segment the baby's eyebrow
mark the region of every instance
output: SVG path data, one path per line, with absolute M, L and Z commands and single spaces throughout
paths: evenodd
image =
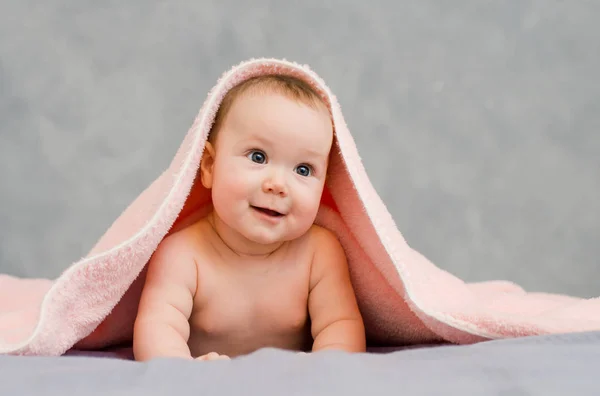
M 263 137 L 259 135 L 252 134 L 245 139 L 248 141 L 257 141 L 263 144 L 267 145 L 271 144 L 271 142 Z
M 322 159 L 327 157 L 327 154 L 322 152 L 317 151 L 310 149 L 303 149 L 304 153 L 313 158 L 315 158 Z

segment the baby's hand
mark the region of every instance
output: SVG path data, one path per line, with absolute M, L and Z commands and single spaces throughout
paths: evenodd
M 210 360 L 229 360 L 230 358 L 226 355 L 219 355 L 219 354 L 215 352 L 211 352 L 209 353 L 195 358 L 195 360 L 209 361 Z

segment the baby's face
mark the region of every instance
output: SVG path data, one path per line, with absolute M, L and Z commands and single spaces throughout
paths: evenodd
M 236 99 L 218 134 L 215 149 L 215 160 L 213 169 L 212 194 L 214 208 L 221 221 L 247 239 L 256 243 L 269 244 L 294 239 L 302 235 L 311 227 L 318 211 L 327 171 L 328 158 L 333 139 L 333 131 L 329 113 L 324 107 L 317 109 L 279 94 L 245 94 Z

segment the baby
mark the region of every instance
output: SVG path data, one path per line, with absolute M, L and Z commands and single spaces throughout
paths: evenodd
M 222 359 L 247 354 L 265 347 L 300 351 L 336 349 L 351 352 L 365 351 L 365 330 L 350 280 L 344 251 L 333 233 L 314 224 L 324 186 L 333 139 L 333 127 L 327 107 L 307 83 L 291 77 L 274 75 L 253 78 L 235 87 L 224 97 L 208 139 L 200 166 L 200 181 L 212 194 L 212 210 L 205 218 L 165 238 L 151 258 L 135 324 L 133 347 L 136 360 L 144 361 L 157 357 L 178 357 L 203 360 Z

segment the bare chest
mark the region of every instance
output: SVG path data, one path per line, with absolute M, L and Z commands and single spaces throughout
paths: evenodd
M 298 257 L 288 258 L 262 266 L 243 268 L 244 264 L 232 266 L 206 265 L 206 269 L 199 266 L 199 288 L 190 322 L 192 334 L 189 341 L 203 346 L 201 353 L 205 348 L 213 350 L 218 348 L 234 355 L 239 351 L 228 350 L 234 345 L 242 345 L 250 351 L 265 346 L 291 348 L 304 341 L 308 319 L 308 301 L 310 264 L 300 254 Z

